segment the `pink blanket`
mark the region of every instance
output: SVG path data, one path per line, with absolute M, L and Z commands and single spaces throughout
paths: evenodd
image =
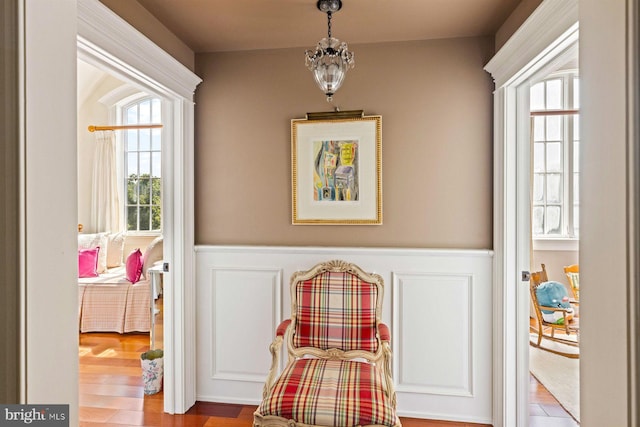
M 150 328 L 150 309 L 151 299 L 150 280 L 145 280 L 132 284 L 126 280 L 124 269 L 120 267 L 108 271 L 95 278 L 79 278 L 79 326 L 80 332 L 116 332 L 120 333 L 135 332 L 148 332 Z

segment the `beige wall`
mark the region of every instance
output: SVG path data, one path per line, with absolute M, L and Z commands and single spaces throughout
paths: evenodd
M 483 67 L 493 53 L 493 39 L 487 37 L 351 46 L 356 56 L 356 68 L 350 71 L 333 101 L 343 110 L 364 109 L 366 114 L 382 115 L 383 210 L 384 226 L 331 226 L 291 225 L 290 119 L 303 117 L 308 112 L 332 110 L 304 64 L 303 49 L 291 49 L 205 54 L 196 55 L 196 73 L 204 79 L 196 93 L 196 244 L 308 245 L 395 247 L 492 248 L 492 82 Z
M 170 31 L 154 16 L 135 0 L 99 0 L 105 5 L 156 44 L 188 68 L 193 71 L 194 67 L 194 52 L 183 42 Z

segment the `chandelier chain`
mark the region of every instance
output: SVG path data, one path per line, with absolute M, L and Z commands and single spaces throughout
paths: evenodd
M 335 92 L 341 85 L 348 70 L 354 67 L 354 57 L 353 52 L 349 51 L 346 43 L 332 37 L 332 21 L 333 13 L 340 10 L 342 4 L 341 0 L 318 0 L 317 7 L 320 11 L 327 14 L 327 38 L 320 39 L 314 51 L 310 49 L 305 51 L 305 64 L 309 70 L 311 70 L 318 85 L 322 91 L 326 94 L 328 103 L 332 101 L 332 97 Z

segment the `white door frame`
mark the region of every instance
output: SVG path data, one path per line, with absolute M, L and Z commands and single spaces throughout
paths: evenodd
M 484 69 L 492 74 L 495 83 L 494 102 L 494 267 L 493 305 L 494 309 L 493 335 L 494 339 L 494 427 L 526 427 L 528 423 L 528 405 L 529 369 L 528 365 L 529 317 L 528 287 L 520 285 L 520 271 L 529 269 L 530 217 L 527 207 L 529 203 L 529 166 L 522 164 L 526 158 L 518 148 L 518 141 L 527 136 L 529 128 L 528 107 L 523 105 L 523 97 L 517 95 L 520 85 L 542 69 L 550 60 L 576 43 L 578 36 L 578 0 L 545 0 L 541 4 L 496 54 Z
M 170 272 L 165 274 L 164 301 L 164 411 L 170 413 L 185 413 L 195 402 L 195 287 L 194 272 L 195 268 L 194 245 L 194 110 L 193 95 L 196 87 L 202 80 L 97 0 L 78 0 L 78 57 L 119 78 L 145 90 L 161 96 L 170 103 L 170 122 L 165 124 L 165 133 L 173 144 L 163 160 L 163 174 L 165 178 L 163 212 L 164 258 L 170 261 Z

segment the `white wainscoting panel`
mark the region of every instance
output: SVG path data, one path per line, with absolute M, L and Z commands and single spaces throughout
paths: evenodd
M 397 392 L 409 392 L 472 397 L 472 338 L 471 334 L 472 314 L 472 276 L 463 274 L 400 273 L 393 274 L 394 316 L 393 323 L 394 349 L 397 377 Z M 438 343 L 438 348 L 434 352 L 433 343 Z
M 197 246 L 196 251 L 197 325 L 197 400 L 258 405 L 271 359 L 268 349 L 280 321 L 290 316 L 289 279 L 295 271 L 308 269 L 320 262 L 337 259 L 357 264 L 366 271 L 380 274 L 385 282 L 383 320 L 392 330 L 393 368 L 400 416 L 485 423 L 492 423 L 492 299 L 491 294 L 493 255 L 489 250 L 443 250 L 419 249 L 225 246 Z
M 223 267 L 207 266 L 196 271 L 204 274 L 197 287 L 197 369 L 197 399 L 211 401 L 231 399 L 252 402 L 256 389 L 261 391 L 271 362 L 269 357 L 262 357 L 272 340 L 273 332 L 282 318 L 281 302 L 282 272 L 278 269 L 259 269 L 251 266 L 243 267 Z

